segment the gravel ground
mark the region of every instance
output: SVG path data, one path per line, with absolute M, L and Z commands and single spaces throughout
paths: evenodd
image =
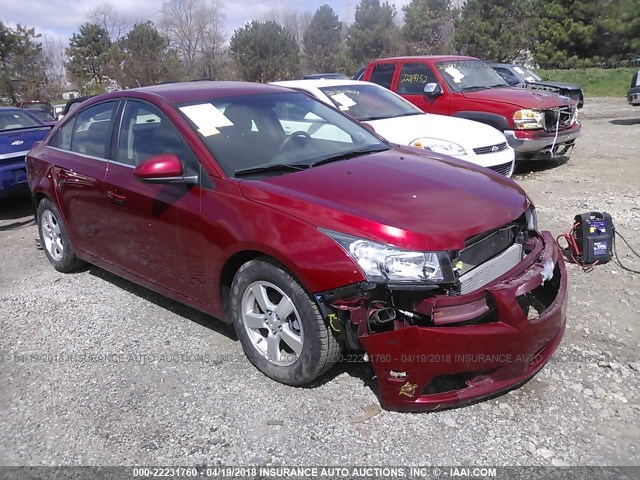
M 640 371 L 639 344 L 640 279 L 612 262 L 588 274 L 570 264 L 570 303 L 566 335 L 554 359 L 529 383 L 502 396 L 462 408 L 428 414 L 381 413 L 359 423 L 365 407 L 377 404 L 369 370 L 361 365 L 341 364 L 319 386 L 304 389 L 287 387 L 267 379 L 248 363 L 232 331 L 220 322 L 93 267 L 75 274 L 58 274 L 34 246 L 35 231 L 26 199 L 1 202 L 0 208 L 0 465 L 266 464 L 473 465 L 640 465 Z M 588 99 L 582 115 L 584 131 L 569 162 L 524 163 L 516 177 L 537 203 L 540 225 L 556 234 L 568 230 L 575 214 L 591 210 L 610 211 L 619 230 L 640 249 L 640 109 L 633 110 L 621 99 Z M 632 259 L 620 243 L 623 261 L 640 270 L 640 261 Z

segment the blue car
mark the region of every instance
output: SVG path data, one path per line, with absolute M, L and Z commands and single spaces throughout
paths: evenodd
M 16 194 L 28 192 L 25 158 L 34 143 L 43 139 L 48 133 L 51 127 L 46 125 L 34 115 L 22 109 L 11 107 L 0 107 L 0 199 Z

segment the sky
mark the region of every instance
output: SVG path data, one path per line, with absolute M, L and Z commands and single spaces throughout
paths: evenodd
M 9 0 L 0 0 L 0 19 L 6 24 L 13 26 L 19 23 L 31 27 L 49 39 L 67 42 L 70 36 L 79 30 L 80 25 L 87 22 L 90 12 L 97 6 L 103 3 L 110 3 L 123 15 L 135 21 L 159 21 L 164 0 L 25 0 L 21 1 Z M 321 4 L 329 4 L 342 20 L 352 21 L 357 0 L 222 0 L 225 17 L 227 40 L 235 29 L 254 19 L 259 20 L 274 9 L 289 9 L 301 12 L 308 11 L 314 12 Z M 396 0 L 395 2 L 398 12 L 410 0 Z

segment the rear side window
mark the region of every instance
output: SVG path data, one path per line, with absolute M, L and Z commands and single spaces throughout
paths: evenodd
M 375 65 L 371 75 L 370 82 L 375 83 L 389 89 L 391 88 L 392 81 L 395 70 L 396 67 L 394 63 L 380 63 Z
M 71 150 L 71 140 L 75 125 L 76 117 L 74 117 L 62 126 L 55 134 L 49 143 L 49 146 L 67 150 Z
M 420 95 L 424 94 L 424 88 L 427 83 L 436 83 L 437 79 L 427 64 L 413 62 L 415 63 L 409 63 L 402 66 L 398 87 L 398 94 Z
M 110 125 L 115 112 L 116 102 L 106 102 L 88 108 L 80 112 L 76 117 L 71 140 L 70 150 L 79 153 L 106 159 L 107 147 L 110 142 Z

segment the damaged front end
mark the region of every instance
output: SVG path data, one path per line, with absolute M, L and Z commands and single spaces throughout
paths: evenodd
M 366 352 L 377 377 L 381 405 L 387 410 L 420 411 L 451 407 L 489 396 L 522 384 L 541 369 L 559 345 L 565 328 L 567 293 L 566 269 L 558 248 L 550 233 L 527 229 L 525 219 L 470 239 L 462 250 L 449 253 L 455 278 L 439 284 L 420 285 L 367 282 L 317 294 L 316 298 L 333 330 L 349 350 Z

